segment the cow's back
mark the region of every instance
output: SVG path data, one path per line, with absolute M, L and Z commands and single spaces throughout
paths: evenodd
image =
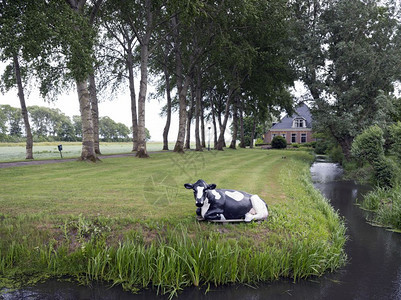
M 215 189 L 221 196 L 225 198 L 224 205 L 224 215 L 226 219 L 237 219 L 244 218 L 245 214 L 249 212 L 252 208 L 252 204 L 250 199 L 252 195 L 245 192 L 228 189 Z

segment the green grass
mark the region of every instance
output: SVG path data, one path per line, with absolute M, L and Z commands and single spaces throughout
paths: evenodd
M 228 150 L 221 152 L 189 152 L 184 155 L 169 153 L 152 154 L 150 160 L 131 157 L 109 158 L 95 164 L 75 161 L 57 164 L 0 169 L 1 190 L 0 197 L 0 283 L 9 286 L 29 283 L 51 277 L 67 276 L 85 284 L 97 280 L 122 285 L 126 290 L 136 291 L 142 288 L 152 287 L 159 292 L 174 295 L 187 286 L 216 285 L 235 283 L 253 284 L 262 281 L 270 281 L 285 277 L 297 279 L 321 275 L 327 271 L 333 271 L 345 264 L 344 244 L 346 240 L 344 224 L 325 199 L 314 189 L 310 180 L 309 167 L 313 156 L 303 151 L 285 151 L 286 159 L 282 159 L 283 151 L 250 149 Z M 259 223 L 218 225 L 209 223 L 200 223 L 195 220 L 195 205 L 192 193 L 182 186 L 187 182 L 195 182 L 199 177 L 210 183 L 216 183 L 218 188 L 233 188 L 260 195 L 268 203 L 270 215 L 268 221 Z
M 368 221 L 375 225 L 386 227 L 399 232 L 401 229 L 401 192 L 399 187 L 393 188 L 393 189 L 377 187 L 366 195 L 361 205 L 362 208 L 373 212 L 373 214 L 368 214 L 367 217 Z
M 63 158 L 75 158 L 80 157 L 82 148 L 82 142 L 42 142 L 40 143 L 34 143 L 33 150 L 33 155 L 35 160 L 48 159 L 60 159 L 60 154 L 57 145 L 63 144 L 63 150 L 62 152 Z M 19 161 L 25 161 L 25 143 L 0 143 L 0 162 Z M 132 143 L 130 142 L 125 143 L 121 142 L 112 143 L 100 142 L 100 151 L 105 155 L 123 153 L 130 153 L 132 149 Z M 164 144 L 156 142 L 149 142 L 147 146 L 148 151 L 157 151 L 162 150 Z M 174 144 L 169 144 L 170 149 L 173 149 Z

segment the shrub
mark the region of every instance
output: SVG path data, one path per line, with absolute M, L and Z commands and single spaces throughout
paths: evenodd
M 275 136 L 271 142 L 272 148 L 279 149 L 283 149 L 287 147 L 287 143 L 284 137 L 280 136 Z
M 396 157 L 397 155 L 398 160 L 401 161 L 401 122 L 399 122 L 397 123 L 392 125 L 389 129 L 389 134 L 391 141 L 390 140 L 391 146 L 391 150 Z
M 366 129 L 359 135 L 354 139 L 351 149 L 352 155 L 359 159 L 373 163 L 377 160 L 381 160 L 384 155 L 383 145 L 384 145 L 383 131 L 377 124 Z
M 383 187 L 390 187 L 394 186 L 394 182 L 396 178 L 396 170 L 394 166 L 394 163 L 389 159 L 382 156 L 381 158 L 376 160 L 373 165 L 375 172 L 375 181 L 378 186 Z
M 255 143 L 256 146 L 265 144 L 264 140 L 260 138 L 258 138 Z
M 326 154 L 329 148 L 329 142 L 325 140 L 318 140 L 315 145 L 315 153 L 318 154 Z
M 338 145 L 329 150 L 329 153 L 328 153 L 332 161 L 338 163 L 342 164 L 344 157 L 341 147 Z
M 301 145 L 297 143 L 293 143 L 290 145 L 294 148 L 299 148 L 300 146 Z

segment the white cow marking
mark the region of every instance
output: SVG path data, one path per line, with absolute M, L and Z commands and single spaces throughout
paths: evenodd
M 204 187 L 197 187 L 197 199 L 201 199 L 203 195 L 203 193 Z
M 204 219 L 206 213 L 208 210 L 210 206 L 210 204 L 207 198 L 206 198 L 202 207 L 201 208 L 201 215 Z
M 237 191 L 232 192 L 228 191 L 225 191 L 225 194 L 231 198 L 237 201 L 242 201 L 240 200 L 244 199 L 244 195 L 241 193 Z
M 216 200 L 218 200 L 222 197 L 221 196 L 217 191 L 213 190 L 211 190 L 212 194 L 214 195 Z

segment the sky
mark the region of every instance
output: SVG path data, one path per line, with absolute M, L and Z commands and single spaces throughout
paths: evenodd
M 72 90 L 67 93 L 60 95 L 55 102 L 49 103 L 39 96 L 39 92 L 34 88 L 30 93 L 26 92 L 25 95 L 26 106 L 30 106 L 34 105 L 43 106 L 51 108 L 59 108 L 66 116 L 80 115 L 78 97 L 76 91 Z M 123 92 L 112 100 L 102 100 L 99 104 L 99 117 L 108 116 L 116 122 L 125 124 L 130 128 L 132 123 L 130 97 L 128 92 Z M 150 131 L 151 141 L 163 141 L 163 131 L 167 117 L 160 117 L 161 108 L 166 104 L 166 99 L 161 99 L 160 102 L 156 100 L 147 101 L 145 107 L 146 111 L 145 120 L 146 127 Z M 5 94 L 0 94 L 0 104 L 8 104 L 14 107 L 20 107 L 20 104 L 16 87 Z M 169 141 L 175 142 L 178 132 L 178 113 L 173 113 L 169 134 Z M 152 92 L 152 87 L 148 88 Z M 192 138 L 195 135 L 191 134 Z

